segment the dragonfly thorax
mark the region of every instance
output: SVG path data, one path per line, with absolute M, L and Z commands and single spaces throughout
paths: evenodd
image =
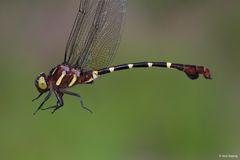
M 59 89 L 64 89 L 72 87 L 78 84 L 82 84 L 91 82 L 94 80 L 93 76 L 92 71 L 85 72 L 81 72 L 78 68 L 73 67 L 63 64 L 61 64 L 52 69 L 50 73 L 49 74 L 49 80 L 48 80 L 51 86 L 54 90 Z

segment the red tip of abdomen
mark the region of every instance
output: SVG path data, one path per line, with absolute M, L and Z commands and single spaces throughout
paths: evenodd
M 203 71 L 203 76 L 207 79 L 212 79 L 210 71 L 208 68 L 205 68 L 204 73 Z
M 201 74 L 205 77 L 204 78 L 208 79 L 212 79 L 210 72 L 210 70 L 209 69 L 202 66 L 195 66 L 187 65 L 185 66 L 184 66 L 183 70 L 187 75 L 190 79 L 194 80 L 199 78 L 199 74 L 200 76 Z

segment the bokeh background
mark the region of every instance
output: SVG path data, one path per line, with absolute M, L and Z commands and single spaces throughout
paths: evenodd
M 220 159 L 219 155 L 240 155 L 240 127 L 239 122 L 240 104 L 239 100 L 240 78 L 239 70 L 240 32 L 240 0 L 194 0 L 190 1 L 166 0 L 129 0 L 125 29 L 120 47 L 113 64 L 142 61 L 168 61 L 181 63 L 205 65 L 211 69 L 214 80 L 209 81 L 202 78 L 196 81 L 189 81 L 184 74 L 176 71 L 157 69 L 145 69 L 117 72 L 101 77 L 92 85 L 84 85 L 75 87 L 71 90 L 79 93 L 83 96 L 85 104 L 95 112 L 90 114 L 81 108 L 78 100 L 72 97 L 65 97 L 65 106 L 54 115 L 49 112 L 41 112 L 36 116 L 32 116 L 41 100 L 35 103 L 30 102 L 38 94 L 33 83 L 37 75 L 43 71 L 48 73 L 51 68 L 62 62 L 65 46 L 78 8 L 79 0 L 17 0 L 7 1 L 1 0 L 0 5 L 0 126 L 0 160 L 41 160 L 66 159 L 77 160 L 81 159 L 88 160 L 162 160 L 181 159 L 185 160 Z M 56 103 L 53 97 L 46 105 L 50 105 Z

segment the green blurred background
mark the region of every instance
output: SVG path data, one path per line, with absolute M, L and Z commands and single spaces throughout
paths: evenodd
M 181 63 L 205 65 L 211 69 L 214 80 L 209 81 L 202 78 L 196 81 L 189 81 L 184 74 L 175 71 L 156 69 L 143 69 L 113 73 L 100 78 L 92 85 L 78 86 L 70 90 L 80 93 L 83 97 L 85 104 L 94 111 L 92 115 L 82 109 L 77 99 L 65 96 L 65 106 L 54 115 L 49 112 L 41 112 L 36 116 L 32 116 L 40 101 L 32 104 L 31 99 L 38 94 L 33 82 L 37 75 L 43 71 L 48 73 L 51 68 L 62 62 L 65 47 L 79 4 L 79 0 L 17 0 L 7 1 L 1 0 L 0 5 L 0 71 L 1 75 L 0 82 L 0 160 L 51 160 L 55 159 L 62 160 L 68 159 L 75 160 L 161 160 L 181 159 L 185 160 L 220 159 L 218 154 L 225 154 L 240 155 L 239 99 L 240 79 L 239 69 L 240 33 L 240 0 L 194 0 L 190 1 L 166 0 L 129 0 L 125 29 L 120 47 L 113 64 L 142 61 L 168 61 Z M 47 104 L 48 106 L 56 102 L 54 97 Z

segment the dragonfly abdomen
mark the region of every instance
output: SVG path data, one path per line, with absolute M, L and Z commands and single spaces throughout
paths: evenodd
M 138 63 L 134 63 L 124 64 L 116 66 L 106 68 L 98 70 L 97 73 L 97 75 L 102 75 L 114 72 L 114 71 L 118 71 L 123 70 L 135 68 L 145 68 L 158 67 L 162 68 L 175 69 L 184 72 L 190 79 L 194 80 L 199 78 L 199 75 L 203 75 L 205 79 L 211 79 L 211 77 L 209 69 L 204 67 L 204 66 L 191 65 L 179 64 L 167 62 L 140 62 Z

